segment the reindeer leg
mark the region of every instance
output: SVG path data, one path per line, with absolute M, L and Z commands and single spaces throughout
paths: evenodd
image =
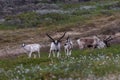
M 65 50 L 65 56 L 67 56 L 68 55 L 67 50 L 66 48 Z
M 38 52 L 38 56 L 40 59 L 40 49 Z
M 69 55 L 70 57 L 71 55 L 71 50 L 70 48 Z
M 67 49 L 67 58 L 69 55 L 69 49 Z
M 53 51 L 53 57 L 55 57 L 55 51 Z
M 64 49 L 65 53 L 65 56 L 67 54 L 66 49 Z
M 60 56 L 60 52 L 58 50 L 57 52 L 57 57 L 59 57 Z
M 48 58 L 49 56 L 50 58 L 50 56 L 52 52 L 52 50 L 50 50 Z
M 70 55 L 70 50 L 68 48 L 68 58 Z
M 35 59 L 36 57 L 35 53 L 34 55 L 33 53 L 34 57 Z
M 80 50 L 85 48 L 85 45 L 80 45 L 79 48 Z
M 29 53 L 30 53 L 28 50 L 27 54 L 29 57 Z
M 32 52 L 31 53 L 30 51 L 28 59 L 29 58 L 31 58 Z

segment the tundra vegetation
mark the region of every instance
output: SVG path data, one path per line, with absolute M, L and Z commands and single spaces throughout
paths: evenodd
M 48 79 L 54 80 L 67 79 L 77 80 L 82 79 L 86 80 L 88 79 L 93 80 L 93 79 L 97 80 L 101 79 L 103 80 L 107 80 L 107 79 L 111 80 L 111 78 L 115 78 L 113 79 L 116 80 L 120 78 L 119 75 L 120 77 L 119 71 L 120 73 L 120 45 L 112 45 L 112 47 L 102 49 L 98 49 L 92 50 L 93 49 L 79 50 L 73 50 L 71 57 L 67 58 L 66 59 L 65 54 L 66 53 L 62 52 L 62 57 L 60 58 L 53 58 L 55 57 L 48 58 L 48 53 L 41 53 L 41 58 L 35 58 L 37 59 L 31 58 L 27 58 L 27 55 L 22 55 L 14 58 L 10 58 L 0 59 L 0 80 L 17 80 L 35 80 L 39 79 L 43 80 Z
M 52 57 L 48 58 L 49 52 L 41 52 L 41 57 L 39 58 L 26 58 L 29 57 L 25 54 L 22 55 L 2 58 L 0 60 L 0 80 L 52 80 L 88 80 L 86 79 L 95 80 L 109 80 L 111 79 L 116 80 L 120 79 L 120 45 L 119 44 L 115 45 L 111 45 L 111 47 L 100 49 L 86 49 L 82 50 L 76 49 L 73 48 L 72 53 L 70 57 L 65 57 L 65 53 L 63 49 L 61 53 L 61 58 L 56 58 Z M 22 31 L 21 29 L 35 28 L 42 28 L 41 31 L 39 30 L 39 32 L 45 31 L 61 30 L 68 30 L 68 28 L 79 26 L 90 23 L 89 20 L 94 20 L 93 22 L 95 21 L 94 19 L 102 17 L 108 17 L 115 16 L 115 18 L 110 18 L 109 21 L 119 18 L 118 13 L 119 15 L 120 7 L 120 0 L 102 0 L 98 1 L 96 0 L 94 1 L 77 3 L 73 4 L 55 3 L 50 5 L 55 6 L 54 10 L 42 9 L 32 10 L 32 11 L 20 13 L 15 15 L 10 15 L 4 16 L 5 20 L 0 20 L 0 31 L 4 30 L 3 33 L 6 29 L 6 32 L 10 30 L 13 30 L 13 32 L 18 31 Z M 13 35 L 8 35 L 12 33 L 8 32 L 10 33 L 6 33 L 0 37 L 0 42 L 1 44 L 6 42 L 6 43 L 18 41 L 22 41 L 23 37 L 19 32 L 17 32 Z M 103 28 L 100 33 L 106 34 L 114 30 L 119 32 L 119 26 L 111 26 Z M 27 39 L 29 38 L 28 34 L 32 34 L 32 31 L 27 32 L 27 31 L 20 32 L 27 35 L 24 35 L 24 38 Z M 48 5 L 50 4 L 44 2 L 43 4 L 39 3 L 36 5 L 40 6 L 44 4 L 45 5 L 50 6 Z M 19 33 L 22 36 L 18 36 Z M 88 27 L 84 26 L 82 26 L 86 28 Z M 106 23 L 108 22 L 104 22 L 102 23 Z M 35 35 L 39 35 L 38 33 Z M 45 8 L 46 6 L 42 7 Z M 31 36 L 34 37 L 34 35 Z

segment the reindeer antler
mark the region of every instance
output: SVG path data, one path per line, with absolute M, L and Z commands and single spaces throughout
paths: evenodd
M 48 36 L 54 43 L 55 41 L 50 35 L 46 33 L 47 37 Z
M 65 36 L 66 32 L 57 40 L 59 41 Z
M 109 36 L 107 36 L 109 37 L 104 40 L 108 41 L 112 39 L 111 35 Z
M 115 38 L 111 38 L 106 41 L 110 41 L 114 39 Z

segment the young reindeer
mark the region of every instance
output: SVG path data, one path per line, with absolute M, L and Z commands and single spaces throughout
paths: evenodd
M 39 44 L 24 44 L 23 42 L 22 46 L 24 49 L 25 50 L 28 52 L 28 58 L 31 58 L 32 53 L 34 52 L 38 52 L 38 57 L 40 57 L 40 51 L 41 45 Z
M 49 56 L 48 57 L 52 56 L 51 55 L 51 52 L 55 58 L 55 53 L 57 53 L 57 57 L 61 56 L 60 55 L 61 45 L 61 39 L 65 36 L 66 32 L 57 40 L 54 40 L 49 34 L 45 34 L 53 41 L 51 43 Z
M 71 56 L 71 52 L 73 47 L 73 43 L 69 36 L 68 36 L 64 45 L 64 51 L 65 49 L 66 56 Z

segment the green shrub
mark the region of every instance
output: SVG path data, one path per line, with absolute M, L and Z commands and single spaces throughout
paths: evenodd
M 5 24 L 11 25 L 15 25 L 20 27 L 18 28 L 29 27 L 36 27 L 39 23 L 39 19 L 40 19 L 39 15 L 33 12 L 29 12 L 25 13 L 22 13 L 15 16 L 10 16 L 6 17 L 6 21 Z
M 40 18 L 39 18 L 38 14 L 37 14 L 33 12 L 29 13 L 23 13 L 19 15 L 17 15 L 17 18 L 20 19 L 21 23 L 26 27 L 34 27 L 38 25 L 39 21 Z
M 98 7 L 102 7 L 100 8 L 105 9 L 109 10 L 113 8 L 120 7 L 120 1 L 110 1 L 112 2 L 108 2 L 101 4 L 100 3 Z
M 74 12 L 73 11 L 72 15 L 80 15 L 78 16 L 84 15 L 91 14 L 91 10 L 78 10 Z
M 51 14 L 46 14 L 42 16 L 44 17 L 40 16 L 45 19 L 45 18 L 49 18 L 57 22 L 57 21 L 68 20 L 69 16 L 68 14 L 64 14 L 54 13 L 49 13 Z

